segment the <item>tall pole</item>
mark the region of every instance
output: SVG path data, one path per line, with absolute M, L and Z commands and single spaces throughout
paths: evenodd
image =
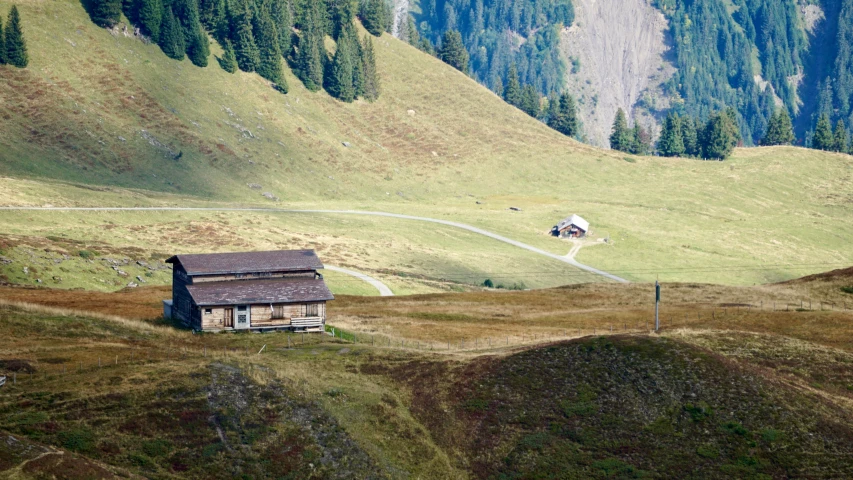
M 655 332 L 659 331 L 660 327 L 659 316 L 660 292 L 660 285 L 657 280 L 655 286 L 656 293 L 655 316 Z

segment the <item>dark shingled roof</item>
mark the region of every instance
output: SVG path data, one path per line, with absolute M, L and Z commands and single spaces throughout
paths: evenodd
M 333 296 L 322 279 L 294 278 L 292 279 L 274 279 L 246 280 L 200 283 L 187 286 L 189 292 L 196 304 L 200 306 L 281 303 L 297 303 L 334 300 Z
M 266 272 L 298 271 L 323 269 L 323 265 L 313 250 L 278 250 L 280 251 L 223 253 L 211 254 L 192 254 L 176 255 L 168 259 L 167 263 L 180 263 L 189 275 Z

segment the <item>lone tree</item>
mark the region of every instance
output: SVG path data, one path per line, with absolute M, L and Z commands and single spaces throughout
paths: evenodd
M 513 63 L 510 67 L 507 78 L 507 84 L 504 90 L 503 95 L 506 102 L 516 107 L 520 106 L 522 98 L 522 93 L 519 79 L 516 65 Z
M 832 130 L 829 117 L 828 115 L 824 113 L 820 117 L 817 123 L 812 142 L 812 148 L 819 150 L 832 151 L 835 146 L 835 139 Z
M 232 45 L 230 41 L 225 39 L 223 48 L 224 52 L 222 57 L 218 59 L 220 65 L 226 72 L 231 73 L 235 73 L 238 67 L 237 66 L 235 54 Z
M 469 55 L 464 45 L 460 31 L 449 30 L 443 35 L 441 48 L 439 54 L 440 59 L 463 73 L 468 73 Z
M 632 132 L 629 128 L 624 110 L 619 108 L 616 114 L 612 128 L 612 133 L 610 137 L 610 147 L 615 150 L 625 152 L 631 152 L 632 148 L 633 138 Z
M 701 141 L 702 147 L 702 153 L 705 158 L 723 160 L 729 157 L 740 140 L 740 133 L 734 114 L 730 109 L 711 116 L 704 129 Z
M 19 68 L 25 68 L 28 64 L 28 55 L 20 21 L 20 16 L 17 8 L 14 4 L 10 11 L 4 34 L 3 44 L 5 53 L 3 55 L 5 62 Z
M 843 120 L 838 120 L 835 128 L 834 135 L 834 146 L 833 150 L 837 152 L 847 153 L 848 149 L 847 140 L 847 131 Z
M 675 113 L 670 112 L 665 119 L 657 146 L 660 155 L 666 157 L 679 157 L 685 153 L 684 136 L 681 127 L 681 120 Z
M 784 145 L 791 145 L 795 139 L 791 119 L 786 108 L 782 107 L 774 112 L 769 121 L 767 131 L 761 141 L 761 145 L 765 146 Z
M 570 137 L 574 137 L 578 132 L 578 122 L 575 102 L 573 98 L 569 93 L 565 92 L 559 98 L 552 101 L 555 106 L 549 119 L 548 124 L 551 128 Z
M 121 13 L 122 1 L 120 0 L 91 0 L 89 13 L 92 20 L 96 25 L 107 28 L 110 28 L 119 22 Z

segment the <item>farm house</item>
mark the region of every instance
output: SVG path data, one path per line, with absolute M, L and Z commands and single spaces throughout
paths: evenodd
M 578 215 L 571 215 L 571 216 L 563 220 L 557 225 L 552 228 L 552 235 L 564 238 L 581 238 L 586 236 L 590 228 L 590 223 Z
M 313 250 L 280 250 L 282 251 L 176 255 L 165 261 L 173 265 L 173 278 L 172 299 L 164 301 L 164 315 L 198 331 L 265 330 L 284 330 L 304 332 L 323 332 L 326 318 L 326 302 L 334 299 L 319 272 L 324 267 Z

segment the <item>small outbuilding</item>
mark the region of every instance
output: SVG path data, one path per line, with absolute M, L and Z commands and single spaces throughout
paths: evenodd
M 324 267 L 313 250 L 280 250 L 282 251 L 175 255 L 165 262 L 173 264 L 173 299 L 164 301 L 164 315 L 198 331 L 262 330 L 284 330 L 304 332 L 323 332 L 326 318 L 326 302 L 334 299 L 319 271 Z
M 581 238 L 586 236 L 590 228 L 590 223 L 578 215 L 571 215 L 571 216 L 563 220 L 557 225 L 553 227 L 551 232 L 553 236 L 557 236 L 563 238 Z

